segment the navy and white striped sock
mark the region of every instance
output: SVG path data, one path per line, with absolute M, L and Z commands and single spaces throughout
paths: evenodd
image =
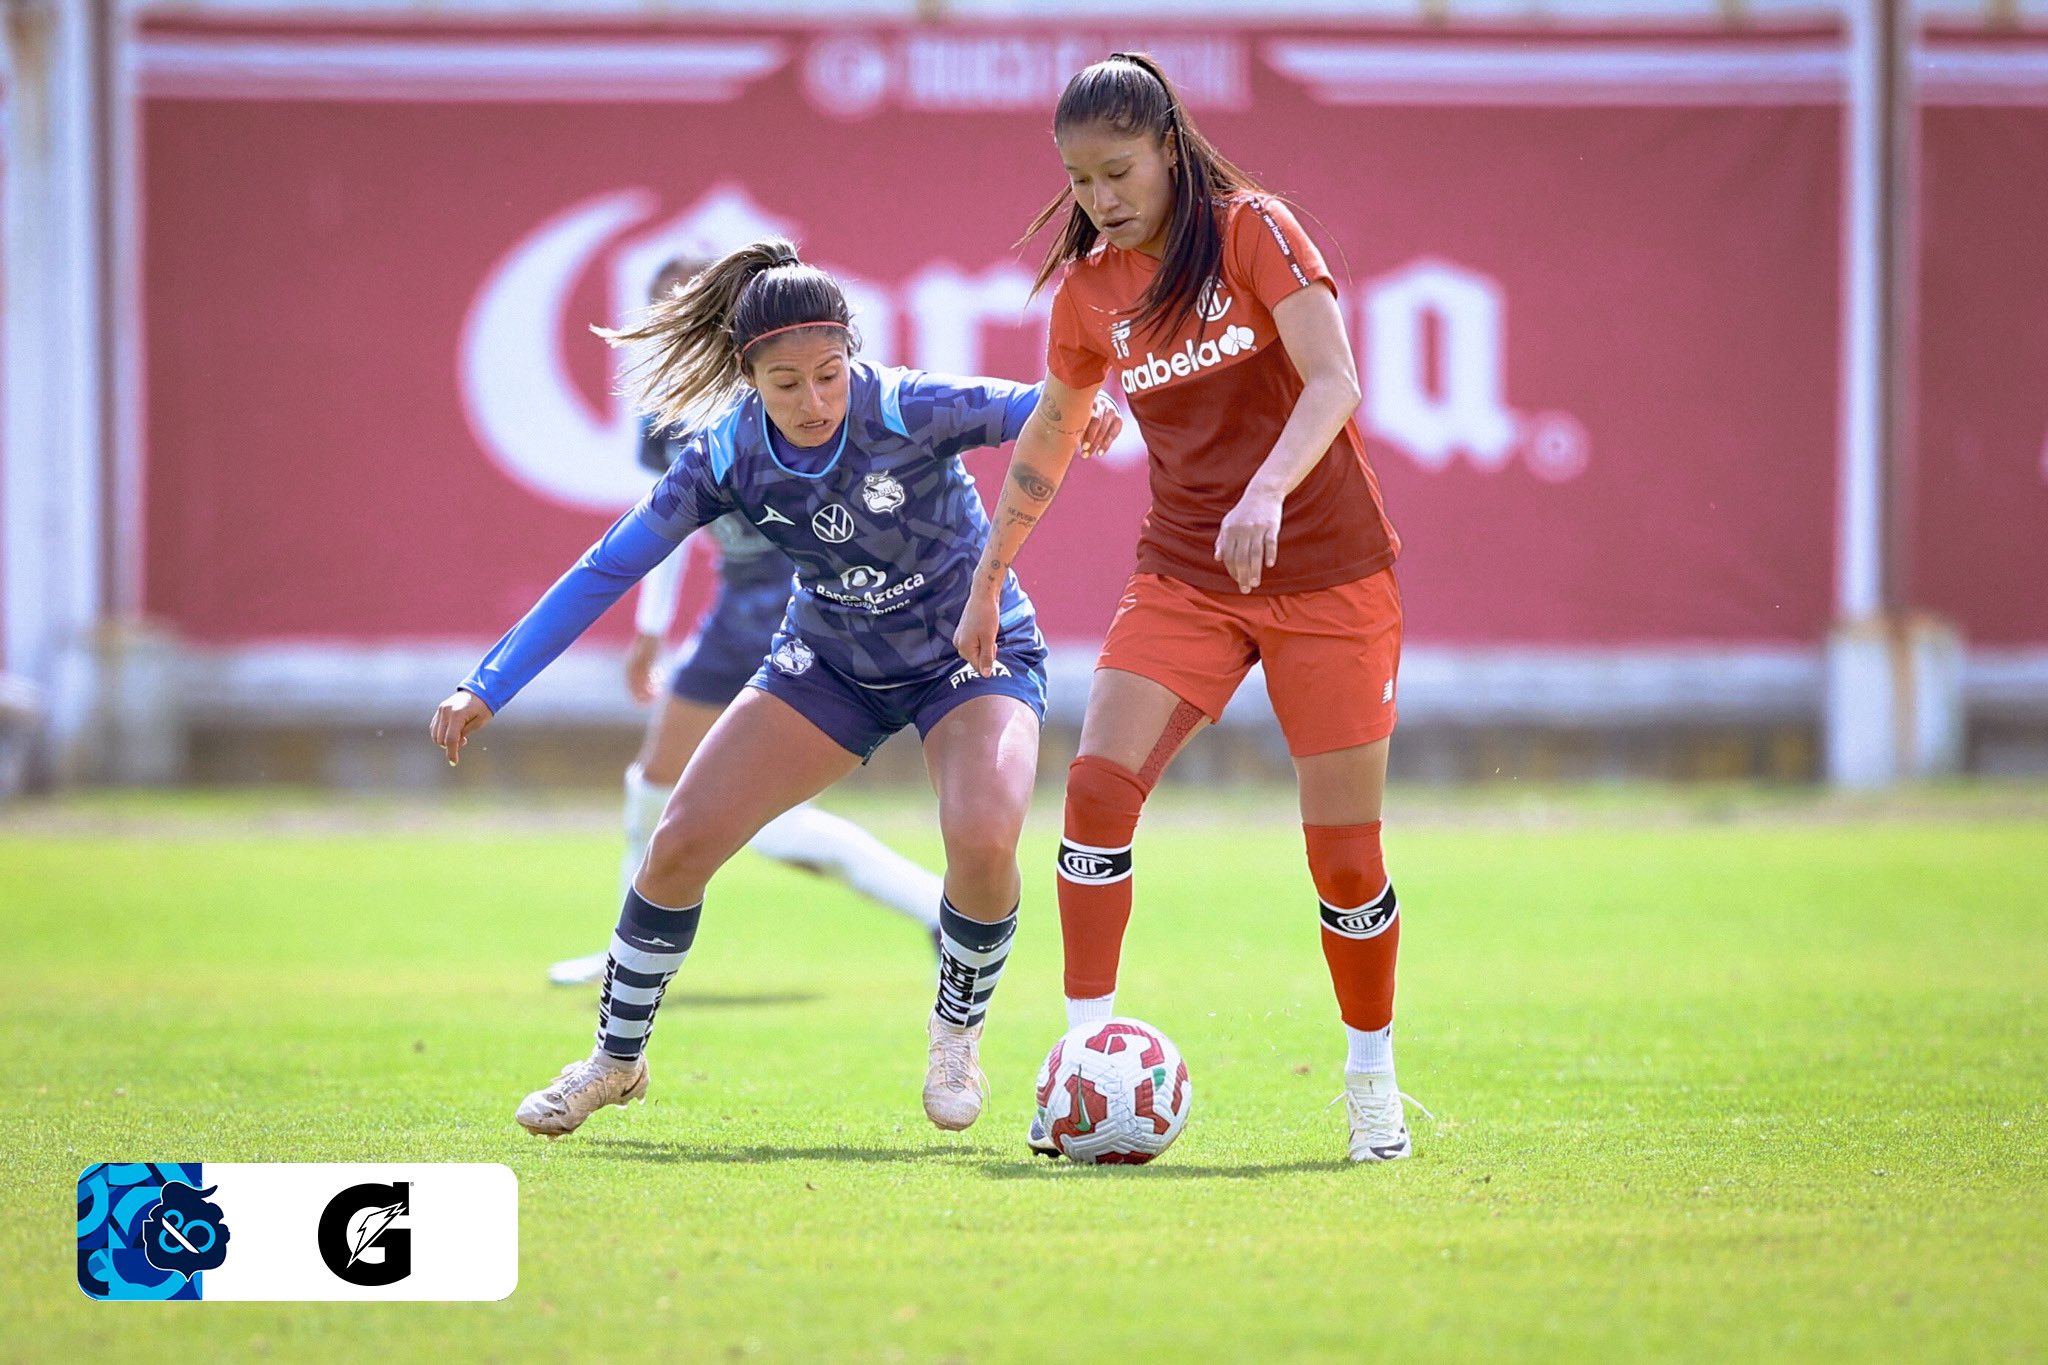
M 665 988 L 688 956 L 698 925 L 703 904 L 677 909 L 657 906 L 629 887 L 609 951 L 599 1006 L 598 1046 L 609 1057 L 628 1061 L 642 1056 Z
M 939 913 L 941 952 L 936 1012 L 943 1022 L 969 1028 L 983 1022 L 989 1000 L 1005 964 L 1017 923 L 1016 909 L 999 922 L 985 923 L 966 918 L 942 895 Z

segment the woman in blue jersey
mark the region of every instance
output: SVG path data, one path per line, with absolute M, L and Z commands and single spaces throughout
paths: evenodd
M 740 694 L 767 653 L 790 599 L 793 564 L 742 516 L 731 512 L 702 529 L 718 548 L 718 592 L 664 684 L 655 663 L 674 618 L 686 555 L 674 553 L 641 580 L 635 604 L 635 635 L 624 662 L 627 691 L 641 704 L 656 702 L 638 753 L 624 774 L 624 853 L 619 875 L 621 896 L 633 881 L 666 803 L 694 751 L 727 705 Z M 765 857 L 833 878 L 919 924 L 937 950 L 941 879 L 849 820 L 806 802 L 771 820 L 748 844 Z M 678 456 L 686 432 L 648 414 L 641 416 L 638 458 L 652 475 L 664 474 Z M 559 986 L 601 982 L 609 959 L 608 947 L 591 954 L 557 961 L 548 968 L 548 979 Z M 710 260 L 676 258 L 659 270 L 648 302 L 657 304 L 710 264 Z
M 858 362 L 850 311 L 838 283 L 776 239 L 730 254 L 650 311 L 643 326 L 607 338 L 649 348 L 637 372 L 647 402 L 666 424 L 689 420 L 690 434 L 670 471 L 515 626 L 436 712 L 430 734 L 454 763 L 465 741 L 689 532 L 727 514 L 740 513 L 796 565 L 794 591 L 766 662 L 705 737 L 670 799 L 620 914 L 606 967 L 595 1049 L 524 1100 L 516 1116 L 526 1130 L 552 1138 L 572 1131 L 601 1106 L 642 1098 L 648 1085 L 644 1048 L 663 992 L 690 950 L 709 878 L 770 820 L 846 776 L 893 732 L 915 724 L 923 740 L 946 852 L 938 996 L 929 1020 L 924 1109 L 938 1127 L 964 1129 L 980 1115 L 987 1086 L 977 1060 L 983 1016 L 1009 951 L 1020 887 L 1015 850 L 1033 781 L 1045 690 L 1044 647 L 1030 602 L 1012 578 L 1000 595 L 996 655 L 985 672 L 965 664 L 952 645 L 989 523 L 959 454 L 1012 440 L 1032 421 L 1099 449 L 1121 425 L 1113 410 L 1072 413 L 1040 403 L 1040 388 L 993 379 L 952 379 Z

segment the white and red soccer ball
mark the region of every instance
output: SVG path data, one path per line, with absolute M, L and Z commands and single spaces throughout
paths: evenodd
M 1117 1018 L 1084 1024 L 1069 1031 L 1055 1044 L 1039 1071 L 1036 1089 L 1038 1116 L 1051 1141 L 1065 1157 L 1082 1164 L 1142 1164 L 1165 1152 L 1184 1128 L 1193 1097 L 1187 1067 L 1173 1043 L 1153 1027 L 1135 1019 Z

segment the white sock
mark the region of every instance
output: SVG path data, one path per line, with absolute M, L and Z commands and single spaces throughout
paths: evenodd
M 1114 1016 L 1114 993 L 1105 996 L 1089 998 L 1067 998 L 1065 1003 L 1068 1026 L 1070 1030 L 1086 1023 L 1106 1021 Z
M 1391 1075 L 1395 1070 L 1392 1037 L 1392 1024 L 1383 1029 L 1374 1031 L 1361 1030 L 1345 1026 L 1348 1043 L 1348 1052 L 1345 1069 L 1349 1073 Z
M 939 876 L 895 852 L 865 829 L 806 802 L 777 817 L 755 835 L 748 845 L 767 857 L 833 876 L 863 895 L 916 921 L 927 929 L 937 928 L 943 885 Z
M 673 784 L 664 785 L 647 781 L 640 766 L 634 763 L 626 771 L 624 781 L 623 825 L 625 845 L 622 857 L 620 896 L 630 888 L 673 789 Z

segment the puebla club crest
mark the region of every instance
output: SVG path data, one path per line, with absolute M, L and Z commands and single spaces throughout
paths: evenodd
M 799 639 L 792 638 L 776 648 L 771 657 L 772 664 L 779 671 L 790 676 L 798 676 L 808 671 L 816 661 L 814 651 Z
M 871 473 L 865 476 L 862 489 L 863 502 L 870 512 L 878 514 L 893 512 L 902 506 L 906 499 L 904 487 L 895 477 L 887 473 Z

